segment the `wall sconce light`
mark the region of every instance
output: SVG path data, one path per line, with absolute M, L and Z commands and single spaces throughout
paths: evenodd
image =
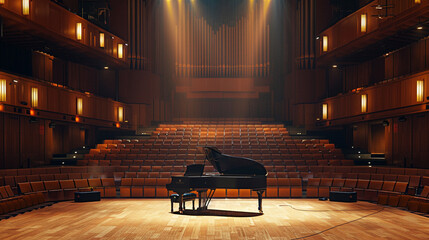
M 322 118 L 323 120 L 327 120 L 328 118 L 328 104 L 324 103 L 323 105 L 322 103 Z
M 30 109 L 30 114 L 31 116 L 35 116 L 36 114 L 35 110 L 34 109 Z
M 389 126 L 389 121 L 385 120 L 383 122 L 382 120 L 382 125 L 385 127 Z
M 121 59 L 123 58 L 123 44 L 118 44 L 118 58 Z
M 368 95 L 364 94 L 362 95 L 361 96 L 361 112 L 363 113 L 367 112 L 367 96 Z
M 29 15 L 30 13 L 30 0 L 22 0 L 22 14 L 25 15 Z
M 0 0 L 0 4 L 4 4 L 5 2 L 5 0 Z
M 101 32 L 100 33 L 100 47 L 103 48 L 105 47 L 105 34 Z
M 328 36 L 323 36 L 322 41 L 322 46 L 323 52 L 327 52 L 328 50 Z
M 77 40 L 82 40 L 82 22 L 81 24 L 80 22 L 76 24 L 76 36 Z
M 423 96 L 424 94 L 424 81 L 422 80 L 417 80 L 417 85 L 416 89 L 417 97 L 417 102 L 423 102 L 424 98 Z
M 31 89 L 31 107 L 36 108 L 38 107 L 38 88 L 34 87 L 32 88 Z
M 118 120 L 119 122 L 123 122 L 124 112 L 124 111 L 123 107 L 119 106 L 117 111 L 119 112 L 117 112 L 118 116 Z
M 75 122 L 80 122 L 80 120 L 79 116 L 76 116 L 75 118 Z
M 120 128 L 121 127 L 120 123 L 116 123 L 115 127 L 116 125 L 116 128 Z
M 81 98 L 77 98 L 76 107 L 76 111 L 77 115 L 82 115 L 83 111 L 83 99 Z
M 7 92 L 6 85 L 7 87 L 6 80 L 4 79 L 0 79 L 0 102 L 5 102 L 6 100 L 6 96 Z
M 361 32 L 366 32 L 367 30 L 367 15 L 365 14 L 361 14 L 361 19 L 360 24 L 361 22 L 360 26 L 361 24 Z
M 414 1 L 416 4 L 420 4 L 421 2 L 421 0 L 416 0 Z

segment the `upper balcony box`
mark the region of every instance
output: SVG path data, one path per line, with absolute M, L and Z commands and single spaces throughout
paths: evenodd
M 380 4 L 380 1 L 376 0 L 341 20 L 318 35 L 316 46 L 317 62 L 319 66 L 329 66 L 333 64 L 344 63 L 354 63 L 368 60 L 405 46 L 426 36 L 429 34 L 429 24 L 426 19 L 429 19 L 429 0 L 395 0 L 381 1 L 385 4 Z
M 62 57 L 66 59 L 79 62 L 97 67 L 103 67 L 107 65 L 119 67 L 126 67 L 127 58 L 126 53 L 126 42 L 113 34 L 76 15 L 53 2 L 49 0 L 5 0 L 2 5 L 0 1 L 0 15 L 3 19 L 4 33 L 3 39 L 8 40 L 13 44 L 29 46 L 35 49 L 48 46 L 55 56 Z

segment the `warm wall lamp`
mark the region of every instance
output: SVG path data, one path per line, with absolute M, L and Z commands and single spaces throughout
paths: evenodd
M 83 99 L 79 97 L 78 99 L 77 97 L 76 106 L 76 111 L 77 115 L 82 115 L 83 111 Z
M 361 28 L 361 32 L 363 32 L 363 33 L 367 31 L 367 14 L 361 14 L 361 18 L 360 21 L 361 19 L 360 23 L 362 24 L 360 24 Z
M 0 79 L 0 102 L 5 102 L 6 100 L 6 96 L 7 92 L 6 85 L 7 87 L 6 80 L 4 79 Z
M 416 94 L 417 96 L 417 102 L 423 102 L 424 98 L 423 96 L 424 94 L 424 81 L 422 80 L 417 80 Z
M 123 122 L 124 115 L 124 111 L 123 107 L 119 106 L 121 107 L 118 107 L 117 112 L 118 120 L 119 122 Z
M 323 120 L 327 120 L 328 118 L 328 105 L 329 104 L 326 103 L 322 104 L 322 118 Z
M 417 4 L 420 4 L 421 2 L 421 0 L 415 0 L 413 1 Z
M 100 43 L 99 43 L 101 48 L 104 48 L 105 46 L 105 34 L 101 32 L 100 33 Z
M 327 52 L 328 50 L 328 36 L 323 36 L 322 41 L 322 48 L 323 52 Z
M 82 40 L 82 23 L 78 22 L 80 23 L 76 23 L 76 36 L 77 40 Z
M 123 57 L 123 44 L 118 44 L 118 58 L 122 59 Z
M 5 2 L 5 0 L 0 0 L 0 4 L 4 4 Z
M 22 14 L 25 15 L 29 15 L 30 13 L 30 0 L 22 0 Z
M 31 107 L 36 108 L 38 107 L 38 88 L 34 87 L 32 87 L 31 90 Z
M 361 96 L 361 112 L 363 113 L 367 112 L 367 105 L 368 101 L 367 96 L 368 95 L 364 94 L 362 95 Z

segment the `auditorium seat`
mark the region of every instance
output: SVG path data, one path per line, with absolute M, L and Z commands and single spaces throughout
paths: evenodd
M 291 189 L 291 197 L 302 197 L 302 180 L 299 178 L 289 178 L 290 185 Z
M 44 185 L 42 181 L 39 181 L 35 182 L 30 182 L 31 187 L 34 192 L 39 192 L 43 193 L 45 199 L 49 199 L 48 192 L 46 190 Z
M 320 182 L 320 184 L 318 190 L 318 197 L 329 197 L 330 186 L 332 185 L 333 179 L 331 178 L 322 178 Z
M 144 196 L 144 192 L 145 178 L 132 178 L 131 191 L 131 197 L 136 198 L 136 197 L 140 198 Z
M 75 184 L 73 180 L 71 179 L 67 180 L 59 180 L 59 182 L 60 186 L 63 191 L 64 196 L 64 200 L 73 200 L 74 198 L 74 193 L 77 192 L 77 187 L 76 189 Z
M 358 179 L 356 185 L 356 187 L 352 190 L 355 191 L 356 191 L 358 200 L 362 200 L 366 198 L 365 197 L 364 194 L 366 189 L 368 188 L 370 181 L 371 180 L 362 179 Z
M 308 180 L 306 192 L 306 196 L 309 197 L 318 197 L 318 190 L 320 183 L 320 178 L 312 178 L 308 179 Z
M 104 197 L 116 197 L 116 188 L 115 183 L 113 178 L 102 178 L 101 180 L 103 189 L 104 191 Z
M 330 191 L 341 191 L 341 188 L 343 188 L 346 180 L 344 179 L 338 178 L 334 178 L 332 184 L 330 188 Z
M 277 178 L 267 178 L 267 182 L 266 197 L 278 197 L 278 185 Z
M 45 188 L 48 193 L 48 201 L 53 201 L 55 202 L 64 200 L 64 193 L 60 186 L 59 181 L 57 180 L 53 180 L 49 181 L 44 181 Z
M 167 189 L 166 188 L 166 184 L 170 182 L 172 180 L 169 178 L 160 178 L 156 179 L 156 197 L 168 197 L 169 195 L 169 193 Z
M 74 179 L 75 186 L 78 190 L 79 191 L 83 191 L 88 192 L 86 191 L 91 191 L 91 189 L 89 185 L 88 180 L 85 178 L 81 179 Z
M 370 201 L 373 202 L 377 201 L 377 197 L 378 191 L 382 189 L 383 183 L 383 181 L 379 180 L 371 180 L 369 184 L 367 189 L 364 189 L 364 194 L 361 198 L 360 200 Z
M 91 188 L 93 188 L 93 191 L 99 191 L 100 193 L 100 197 L 104 197 L 105 196 L 104 193 L 104 189 L 102 185 L 101 179 L 99 178 L 90 178 L 89 180 L 88 178 L 88 183 Z

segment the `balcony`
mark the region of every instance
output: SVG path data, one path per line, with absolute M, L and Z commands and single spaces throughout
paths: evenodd
M 47 53 L 64 59 L 94 67 L 101 68 L 106 66 L 120 68 L 125 68 L 127 65 L 127 44 L 124 40 L 84 19 L 68 11 L 50 0 L 34 0 L 28 1 L 28 8 L 25 7 L 25 1 L 9 0 L 5 0 L 5 4 L 0 4 L 0 16 L 2 17 L 3 29 L 3 35 L 2 40 L 11 44 L 27 47 Z
M 316 42 L 317 66 L 328 66 L 334 64 L 352 64 L 362 62 L 382 55 L 398 49 L 410 44 L 429 35 L 429 1 L 421 0 L 390 0 L 384 5 L 379 5 L 379 1 L 374 1 L 350 15 L 341 20 L 334 25 L 319 34 Z

